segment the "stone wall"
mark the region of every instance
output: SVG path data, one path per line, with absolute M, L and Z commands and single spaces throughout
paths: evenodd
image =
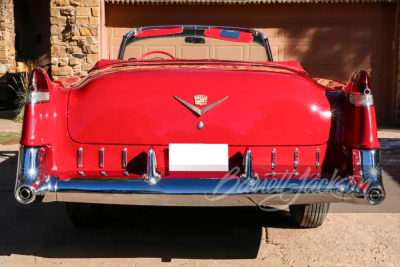
M 87 76 L 87 71 L 90 70 L 99 59 L 100 50 L 99 43 L 99 30 L 100 0 L 51 0 L 51 39 L 52 75 L 54 80 L 64 77 L 75 75 Z
M 0 76 L 7 72 L 11 73 L 15 73 L 16 66 L 15 61 L 15 44 L 14 21 L 14 11 L 13 0 L 0 0 Z

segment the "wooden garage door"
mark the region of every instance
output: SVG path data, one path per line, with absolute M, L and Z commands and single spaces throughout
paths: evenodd
M 222 25 L 257 28 L 269 37 L 275 61 L 295 60 L 300 62 L 308 73 L 312 76 L 328 77 L 342 81 L 347 81 L 353 72 L 360 68 L 369 71 L 371 76 L 378 121 L 380 125 L 389 124 L 394 114 L 393 83 L 393 75 L 394 19 L 396 6 L 392 3 L 365 3 L 363 4 L 303 4 L 243 5 L 134 5 L 106 4 L 106 27 L 102 52 L 102 58 L 117 58 L 119 46 L 123 35 L 131 29 L 136 27 L 158 25 L 176 25 L 180 24 L 193 25 Z M 244 48 L 242 59 L 254 60 Z M 181 50 L 168 48 L 170 52 L 179 57 Z M 147 53 L 148 47 L 134 53 Z M 214 56 L 209 52 L 209 58 Z

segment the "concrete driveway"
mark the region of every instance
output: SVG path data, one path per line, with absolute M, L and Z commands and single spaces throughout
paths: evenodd
M 271 213 L 262 211 L 257 208 L 155 208 L 117 206 L 109 207 L 99 226 L 84 229 L 75 229 L 68 219 L 63 203 L 23 205 L 16 202 L 13 195 L 17 162 L 18 145 L 0 146 L 0 267 L 19 266 L 155 266 L 330 266 L 400 266 L 400 178 L 398 170 L 400 159 L 400 142 L 396 139 L 382 139 L 384 172 L 384 181 L 388 196 L 384 203 L 378 206 L 364 207 L 341 204 L 331 206 L 331 211 L 322 227 L 315 229 L 298 229 L 293 223 L 288 212 L 284 210 Z

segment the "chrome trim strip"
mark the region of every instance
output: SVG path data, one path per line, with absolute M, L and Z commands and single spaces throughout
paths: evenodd
M 332 203 L 342 202 L 358 204 L 377 205 L 385 199 L 385 192 L 382 181 L 379 150 L 360 150 L 361 160 L 361 182 L 368 187 L 361 189 L 353 176 L 337 181 L 330 181 L 326 179 L 283 179 L 276 181 L 276 179 L 264 179 L 256 181 L 253 185 L 244 184 L 240 179 L 210 179 L 194 178 L 162 179 L 155 185 L 144 183 L 139 179 L 125 178 L 112 179 L 90 178 L 76 178 L 60 181 L 57 177 L 45 175 L 45 148 L 20 147 L 18 168 L 15 191 L 15 197 L 21 203 L 27 204 L 37 201 L 49 202 L 60 201 L 112 204 L 190 206 L 209 206 L 272 205 L 291 204 Z M 247 165 L 251 166 L 249 157 L 247 157 Z M 352 153 L 348 153 L 349 160 L 352 160 Z
M 124 148 L 122 151 L 122 168 L 126 168 L 127 166 L 127 148 Z
M 128 171 L 123 171 L 123 173 L 122 171 L 123 175 L 129 177 L 129 175 Z
M 100 173 L 101 175 L 106 177 L 107 175 L 105 171 L 100 171 Z
M 251 149 L 249 148 L 248 148 L 244 155 L 243 162 L 244 173 L 241 176 L 240 174 L 240 179 L 245 183 L 249 185 L 252 185 L 256 183 L 259 178 L 258 174 L 256 173 L 253 174 L 253 165 Z
M 364 107 L 374 106 L 374 103 L 372 94 L 358 94 L 350 93 L 349 96 L 349 100 L 351 104 L 358 105 Z
M 79 174 L 84 177 L 86 176 L 84 172 L 82 171 L 78 171 Z
M 79 148 L 77 152 L 77 164 L 78 168 L 82 168 L 83 166 L 83 160 L 82 155 L 83 157 L 82 153 L 83 155 L 83 148 Z
M 297 169 L 299 165 L 299 151 L 297 147 L 294 152 L 294 169 Z
M 27 95 L 27 103 L 34 104 L 39 103 L 48 102 L 50 97 L 49 92 L 32 91 L 28 90 Z
M 99 152 L 99 166 L 100 168 L 104 168 L 105 154 L 104 156 L 105 152 L 105 149 L 103 148 L 101 148 Z
M 319 169 L 320 167 L 320 150 L 321 149 L 317 148 L 316 153 L 316 169 Z
M 142 177 L 144 182 L 150 185 L 154 185 L 158 183 L 160 181 L 161 177 L 161 172 L 158 172 L 157 169 L 157 165 L 156 156 L 155 152 L 153 148 L 150 148 L 148 153 L 147 160 L 147 173 L 143 174 Z
M 274 170 L 276 166 L 276 150 L 275 147 L 272 151 L 271 156 L 271 169 Z

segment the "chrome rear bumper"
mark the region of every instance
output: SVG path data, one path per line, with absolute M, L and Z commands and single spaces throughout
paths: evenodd
M 140 179 L 132 179 L 76 178 L 61 182 L 57 177 L 51 177 L 41 174 L 41 157 L 44 157 L 39 148 L 21 148 L 20 157 L 15 193 L 17 200 L 22 203 L 27 204 L 37 201 L 50 202 L 55 201 L 112 204 L 141 205 L 176 206 L 224 206 L 283 205 L 344 202 L 358 204 L 378 204 L 383 201 L 385 195 L 380 174 L 369 177 L 369 187 L 362 190 L 350 179 L 345 178 L 338 181 L 329 181 L 325 179 L 269 179 L 259 180 L 253 185 L 246 184 L 241 179 L 209 179 L 195 178 L 161 179 L 157 184 L 149 184 Z M 364 161 L 371 160 L 377 163 L 376 159 L 377 153 L 363 155 Z

